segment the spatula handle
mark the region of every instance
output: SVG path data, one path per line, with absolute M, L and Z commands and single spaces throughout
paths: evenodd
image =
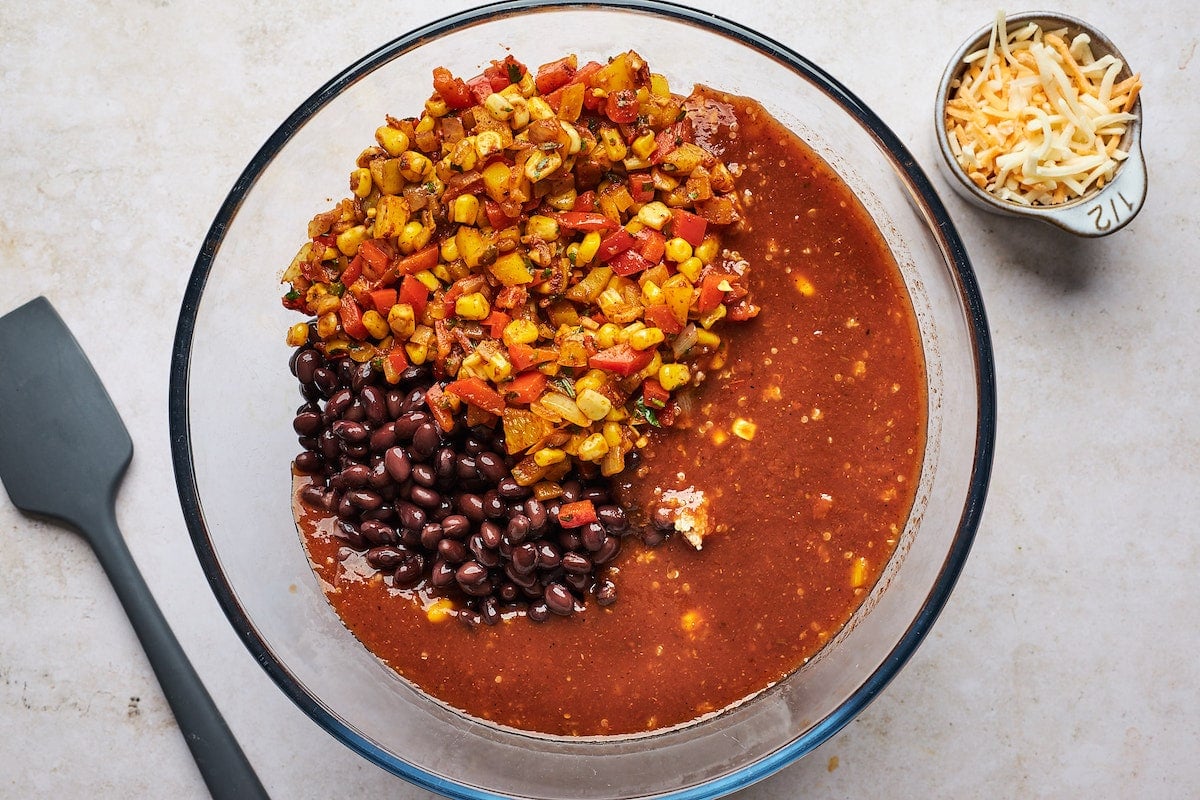
M 252 800 L 269 797 L 170 628 L 137 567 L 119 531 L 113 511 L 109 509 L 82 527 L 113 585 L 142 645 L 212 797 L 216 800 Z

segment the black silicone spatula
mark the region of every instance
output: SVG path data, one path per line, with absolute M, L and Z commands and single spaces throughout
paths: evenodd
M 27 514 L 48 518 L 76 529 L 87 539 L 111 580 L 141 642 L 212 796 L 220 800 L 264 798 L 268 796 L 165 620 L 135 564 L 118 529 L 114 509 L 115 493 L 132 457 L 132 441 L 96 372 L 48 300 L 41 296 L 0 318 L 0 478 L 15 506 Z

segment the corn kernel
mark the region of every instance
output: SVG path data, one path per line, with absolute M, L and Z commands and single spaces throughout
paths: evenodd
M 610 322 L 602 325 L 596 333 L 596 337 L 597 345 L 602 349 L 614 346 L 617 342 L 617 337 L 621 330 L 619 326 Z
M 866 582 L 869 561 L 865 557 L 860 556 L 853 561 L 851 565 L 849 583 L 852 588 L 858 588 L 863 586 Z
M 328 294 L 322 294 L 316 301 L 312 309 L 313 313 L 319 317 L 330 312 L 335 312 L 340 306 L 340 300 L 336 295 Z
M 607 455 L 610 449 L 610 445 L 601 433 L 593 433 L 583 440 L 578 447 L 577 456 L 581 460 L 589 462 L 595 462 L 600 460 Z
M 534 453 L 534 461 L 539 466 L 545 467 L 565 461 L 567 455 L 562 449 L 554 448 L 542 448 Z
M 307 323 L 302 322 L 296 323 L 289 327 L 286 340 L 288 346 L 295 347 L 299 347 L 304 345 L 308 342 L 309 328 Z
M 535 323 L 526 319 L 514 319 L 506 325 L 502 333 L 502 338 L 505 344 L 510 347 L 516 344 L 532 344 L 538 340 L 538 330 Z
M 338 332 L 339 322 L 336 313 L 332 312 L 328 312 L 318 317 L 317 326 L 317 332 L 319 337 L 323 340 L 328 340 Z
M 664 295 L 662 290 L 654 281 L 647 280 L 642 285 L 641 297 L 643 305 L 647 306 L 660 305 L 664 303 Z
M 582 376 L 575 381 L 574 386 L 577 397 L 586 390 L 597 391 L 608 382 L 609 378 L 608 374 L 603 370 L 594 368 L 589 370 Z
M 359 168 L 354 170 L 351 174 L 350 182 L 351 190 L 356 197 L 363 198 L 370 194 L 373 186 L 370 170 L 366 168 Z
M 414 129 L 415 134 L 423 134 L 432 132 L 435 126 L 435 120 L 431 117 L 423 114 Z
M 556 172 L 563 164 L 562 156 L 556 151 L 536 151 L 526 161 L 524 167 L 524 174 L 530 181 L 535 183 Z
M 605 440 L 611 448 L 620 446 L 622 439 L 622 429 L 619 423 L 615 421 L 606 421 L 602 428 L 602 434 Z
M 794 286 L 801 295 L 805 297 L 812 297 L 816 292 L 815 285 L 806 277 L 802 275 L 797 275 L 794 280 Z
M 437 118 L 446 116 L 449 112 L 449 107 L 445 100 L 439 96 L 432 96 L 424 102 L 424 107 L 426 112 L 429 116 Z
M 402 253 L 409 254 L 425 247 L 431 237 L 432 232 L 416 220 L 410 220 L 401 230 L 397 238 L 397 244 Z
M 694 253 L 692 245 L 686 240 L 679 237 L 675 237 L 666 241 L 664 253 L 667 259 L 678 264 L 683 262 L 692 257 Z
M 691 258 L 686 259 L 677 265 L 678 272 L 688 278 L 690 282 L 694 283 L 698 282 L 700 273 L 704 266 L 704 264 L 701 259 L 693 255 Z
M 375 133 L 376 142 L 391 156 L 395 157 L 400 155 L 409 148 L 409 138 L 402 130 L 385 125 L 378 128 Z
M 554 218 L 542 215 L 531 215 L 526 224 L 525 231 L 525 235 L 537 237 L 547 242 L 556 241 L 560 235 L 560 225 Z
M 657 378 L 662 387 L 668 391 L 672 391 L 688 383 L 691 377 L 689 368 L 683 364 L 673 363 L 671 364 L 663 364 L 659 369 Z
M 699 329 L 696 331 L 697 337 L 697 344 L 710 349 L 714 349 L 720 346 L 720 336 L 708 330 Z M 717 368 L 714 364 L 713 369 Z
M 556 113 L 546 100 L 539 96 L 528 98 L 527 107 L 531 118 L 537 120 L 548 119 L 552 119 L 556 117 Z
M 336 243 L 338 248 L 344 255 L 352 257 L 356 255 L 361 244 L 368 237 L 366 227 L 362 225 L 356 225 L 344 231 L 336 237 Z
M 490 313 L 490 305 L 486 297 L 481 292 L 474 292 L 459 297 L 455 302 L 455 314 L 465 319 L 478 321 L 487 318 Z
M 458 260 L 459 255 L 456 237 L 450 236 L 443 240 L 439 247 L 439 257 L 442 262 L 449 263 Z
M 757 433 L 757 425 L 749 420 L 738 417 L 733 423 L 731 427 L 732 433 L 736 436 L 746 441 L 751 441 Z
M 656 351 L 649 365 L 636 375 L 643 380 L 653 377 L 656 377 L 663 364 L 663 361 L 660 354 Z
M 653 131 L 649 131 L 636 138 L 632 144 L 632 150 L 637 157 L 643 159 L 648 159 L 655 149 L 657 145 L 655 135 Z
M 430 603 L 426 610 L 426 614 L 429 621 L 435 623 L 443 622 L 453 616 L 455 616 L 455 613 L 453 601 L 448 598 L 440 598 Z
M 428 270 L 421 270 L 413 275 L 428 291 L 434 291 L 441 285 L 438 279 L 433 273 Z
M 561 129 L 566 133 L 568 138 L 567 155 L 575 155 L 579 154 L 582 148 L 582 138 L 577 128 L 571 123 L 561 119 L 559 122 Z
M 371 309 L 364 312 L 361 319 L 363 325 L 371 336 L 378 340 L 387 336 L 390 332 L 389 325 L 378 311 Z
M 718 321 L 726 316 L 727 310 L 724 304 L 716 306 L 713 310 L 700 315 L 697 320 L 704 329 L 709 329 Z
M 475 135 L 474 140 L 475 151 L 478 159 L 482 160 L 502 151 L 504 148 L 504 141 L 499 132 L 492 130 L 485 130 Z
M 400 155 L 400 172 L 405 179 L 412 182 L 418 182 L 422 180 L 432 172 L 434 166 L 428 157 L 414 150 L 408 150 Z
M 599 141 L 609 159 L 613 162 L 617 162 L 621 161 L 626 157 L 627 151 L 626 145 L 620 133 L 617 129 L 610 127 L 602 127 L 599 132 Z
M 461 194 L 452 200 L 450 206 L 450 220 L 455 223 L 466 224 L 474 224 L 478 215 L 480 205 L 477 196 L 470 194 Z
M 389 310 L 387 320 L 388 327 L 395 336 L 402 340 L 409 339 L 413 334 L 416 326 L 415 315 L 412 305 L 405 303 L 398 303 Z
M 576 403 L 579 408 L 590 420 L 597 421 L 604 419 L 612 407 L 612 403 L 607 397 L 592 389 L 586 388 L 577 394 Z
M 659 201 L 653 201 L 642 206 L 637 213 L 637 219 L 645 225 L 657 231 L 661 231 L 662 229 L 671 218 L 671 211 L 665 204 Z
M 483 106 L 489 116 L 498 121 L 508 121 L 512 116 L 515 109 L 511 102 L 504 95 L 494 92 L 484 100 Z
M 713 236 L 706 236 L 702 241 L 700 245 L 695 248 L 694 254 L 705 265 L 711 264 L 717 258 L 719 247 L 719 242 L 717 238 Z
M 598 251 L 601 240 L 601 234 L 597 231 L 591 231 L 585 235 L 579 245 L 579 249 L 576 258 L 576 266 L 582 266 L 590 263 L 595 257 Z
M 416 365 L 423 365 L 428 360 L 429 347 L 425 344 L 409 341 L 404 346 L 406 354 L 410 363 Z
M 665 340 L 665 334 L 661 329 L 652 327 L 637 331 L 629 335 L 628 343 L 633 348 L 639 350 L 645 350 L 656 346 Z

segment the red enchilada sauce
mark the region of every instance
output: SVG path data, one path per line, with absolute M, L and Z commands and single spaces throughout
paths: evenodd
M 664 505 L 702 511 L 704 534 L 699 551 L 678 531 L 654 548 L 629 535 L 611 567 L 620 601 L 536 625 L 520 615 L 491 626 L 469 626 L 428 611 L 428 598 L 393 587 L 332 533 L 334 521 L 297 503 L 302 536 L 331 603 L 353 634 L 385 663 L 433 697 L 476 717 L 521 729 L 566 735 L 624 734 L 683 724 L 751 696 L 798 668 L 847 622 L 890 558 L 913 502 L 924 448 L 926 401 L 924 368 L 915 317 L 895 261 L 869 216 L 848 188 L 820 158 L 751 100 L 709 93 L 717 125 L 698 131 L 737 172 L 746 223 L 725 233 L 724 246 L 752 264 L 752 295 L 763 310 L 755 319 L 723 330 L 729 348 L 696 392 L 680 396 L 683 412 L 673 428 L 652 432 L 637 465 L 618 476 L 616 494 L 634 524 L 653 530 L 655 509 Z

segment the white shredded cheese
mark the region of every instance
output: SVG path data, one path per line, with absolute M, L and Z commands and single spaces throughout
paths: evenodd
M 970 53 L 963 59 L 967 70 L 951 85 L 952 95 L 947 104 L 945 122 L 950 151 L 972 182 L 1000 198 L 1028 205 L 1048 205 L 1072 200 L 1109 182 L 1127 154 L 1118 147 L 1129 123 L 1136 118 L 1131 112 L 1142 86 L 1139 74 L 1117 81 L 1124 64 L 1111 54 L 1095 59 L 1087 35 L 1078 35 L 1068 44 L 1064 39 L 1066 30 L 1044 31 L 1033 22 L 1008 31 L 1003 13 L 999 12 L 986 48 Z

